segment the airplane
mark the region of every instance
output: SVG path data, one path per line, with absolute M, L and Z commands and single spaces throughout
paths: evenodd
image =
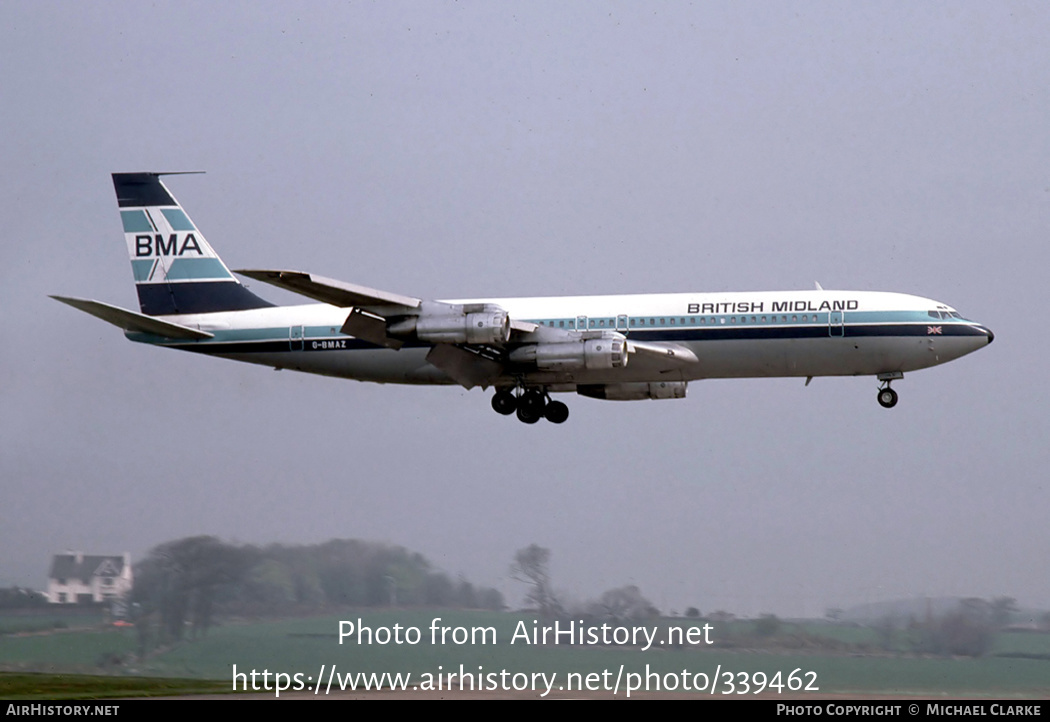
M 550 394 L 573 392 L 586 397 L 611 400 L 684 399 L 689 381 L 715 378 L 798 377 L 873 376 L 879 381 L 877 400 L 885 408 L 895 407 L 899 396 L 890 384 L 909 372 L 948 362 L 992 343 L 992 331 L 934 300 L 900 293 L 823 290 L 771 292 L 699 293 L 445 300 L 425 300 L 291 270 L 239 270 L 237 274 L 309 297 L 313 304 L 278 306 L 262 299 L 237 280 L 160 179 L 176 173 L 141 172 L 112 174 L 141 312 L 92 300 L 62 296 L 51 297 L 121 328 L 132 341 L 302 372 L 383 383 L 456 385 L 494 389 L 493 410 L 531 425 L 543 418 L 558 425 L 568 419 L 569 407 Z

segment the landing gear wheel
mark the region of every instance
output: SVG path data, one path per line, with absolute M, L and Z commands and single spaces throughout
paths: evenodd
M 502 415 L 508 415 L 513 414 L 518 407 L 518 399 L 508 390 L 503 390 L 496 393 L 493 397 L 491 402 L 493 410 Z
M 878 391 L 878 403 L 885 408 L 892 408 L 898 403 L 898 395 L 891 387 L 886 387 Z
M 537 419 L 543 416 L 547 403 L 545 395 L 542 391 L 534 389 L 529 389 L 518 400 L 518 409 L 526 408 L 528 415 L 533 416 Z
M 523 404 L 519 404 L 516 410 L 516 414 L 519 421 L 528 424 L 534 424 L 539 421 L 540 415 L 538 414 L 534 414 L 529 408 L 529 407 Z
M 556 424 L 560 424 L 567 420 L 569 413 L 567 405 L 559 401 L 550 401 L 547 405 L 545 411 L 545 418 L 552 423 Z

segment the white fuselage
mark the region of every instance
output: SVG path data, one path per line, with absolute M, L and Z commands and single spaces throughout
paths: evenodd
M 511 366 L 494 385 L 541 384 L 553 391 L 572 391 L 577 385 L 751 377 L 801 377 L 890 374 L 922 369 L 961 357 L 990 343 L 991 331 L 959 316 L 952 308 L 929 299 L 898 293 L 813 290 L 798 292 L 708 293 L 455 300 L 448 303 L 492 303 L 507 311 L 512 319 L 534 323 L 560 331 L 607 330 L 622 333 L 630 340 L 683 345 L 695 354 L 697 362 L 658 371 L 633 354 L 625 367 L 605 370 L 543 371 Z M 160 317 L 214 334 L 212 339 L 186 342 L 129 332 L 129 338 L 274 367 L 382 383 L 447 384 L 453 380 L 426 360 L 431 344 L 407 344 L 399 350 L 377 347 L 339 332 L 350 310 L 323 303 L 225 312 Z

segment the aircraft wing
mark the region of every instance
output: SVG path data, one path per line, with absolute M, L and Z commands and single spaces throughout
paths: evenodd
M 421 299 L 410 297 L 339 281 L 308 273 L 288 270 L 236 270 L 238 274 L 304 295 L 318 301 L 340 307 L 382 308 L 399 307 L 406 311 L 419 308 L 422 303 Z
M 405 338 L 417 332 L 417 323 L 427 324 L 426 319 L 439 318 L 451 321 L 468 313 L 501 310 L 489 305 L 476 308 L 420 299 L 340 281 L 304 272 L 288 270 L 249 270 L 235 271 L 247 277 L 274 285 L 338 307 L 351 309 L 340 331 L 379 346 L 398 349 L 404 344 Z M 538 328 L 537 324 L 507 318 L 505 313 L 501 323 L 508 327 L 503 335 L 504 342 L 512 335 L 530 334 Z M 438 331 L 438 342 L 461 343 L 451 332 L 443 335 Z M 451 356 L 442 352 L 436 355 L 437 365 L 445 370 L 442 363 Z M 455 365 L 456 372 L 464 367 L 465 360 L 460 358 Z

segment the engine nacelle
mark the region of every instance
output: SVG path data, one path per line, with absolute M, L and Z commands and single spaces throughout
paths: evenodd
M 510 318 L 505 310 L 494 310 L 490 310 L 467 313 L 446 313 L 442 314 L 426 313 L 391 327 L 392 334 L 408 330 L 407 325 L 411 324 L 411 330 L 416 332 L 416 337 L 428 343 L 506 343 L 510 338 Z
M 600 338 L 561 342 L 532 344 L 513 350 L 508 356 L 513 363 L 534 364 L 541 370 L 551 371 L 604 370 L 625 367 L 628 362 L 628 352 L 625 338 L 621 334 L 611 333 Z
M 588 397 L 609 400 L 622 400 L 669 399 L 686 398 L 687 382 L 681 381 L 666 381 L 664 382 L 632 382 L 617 384 L 595 385 L 581 385 L 577 387 L 577 393 Z

